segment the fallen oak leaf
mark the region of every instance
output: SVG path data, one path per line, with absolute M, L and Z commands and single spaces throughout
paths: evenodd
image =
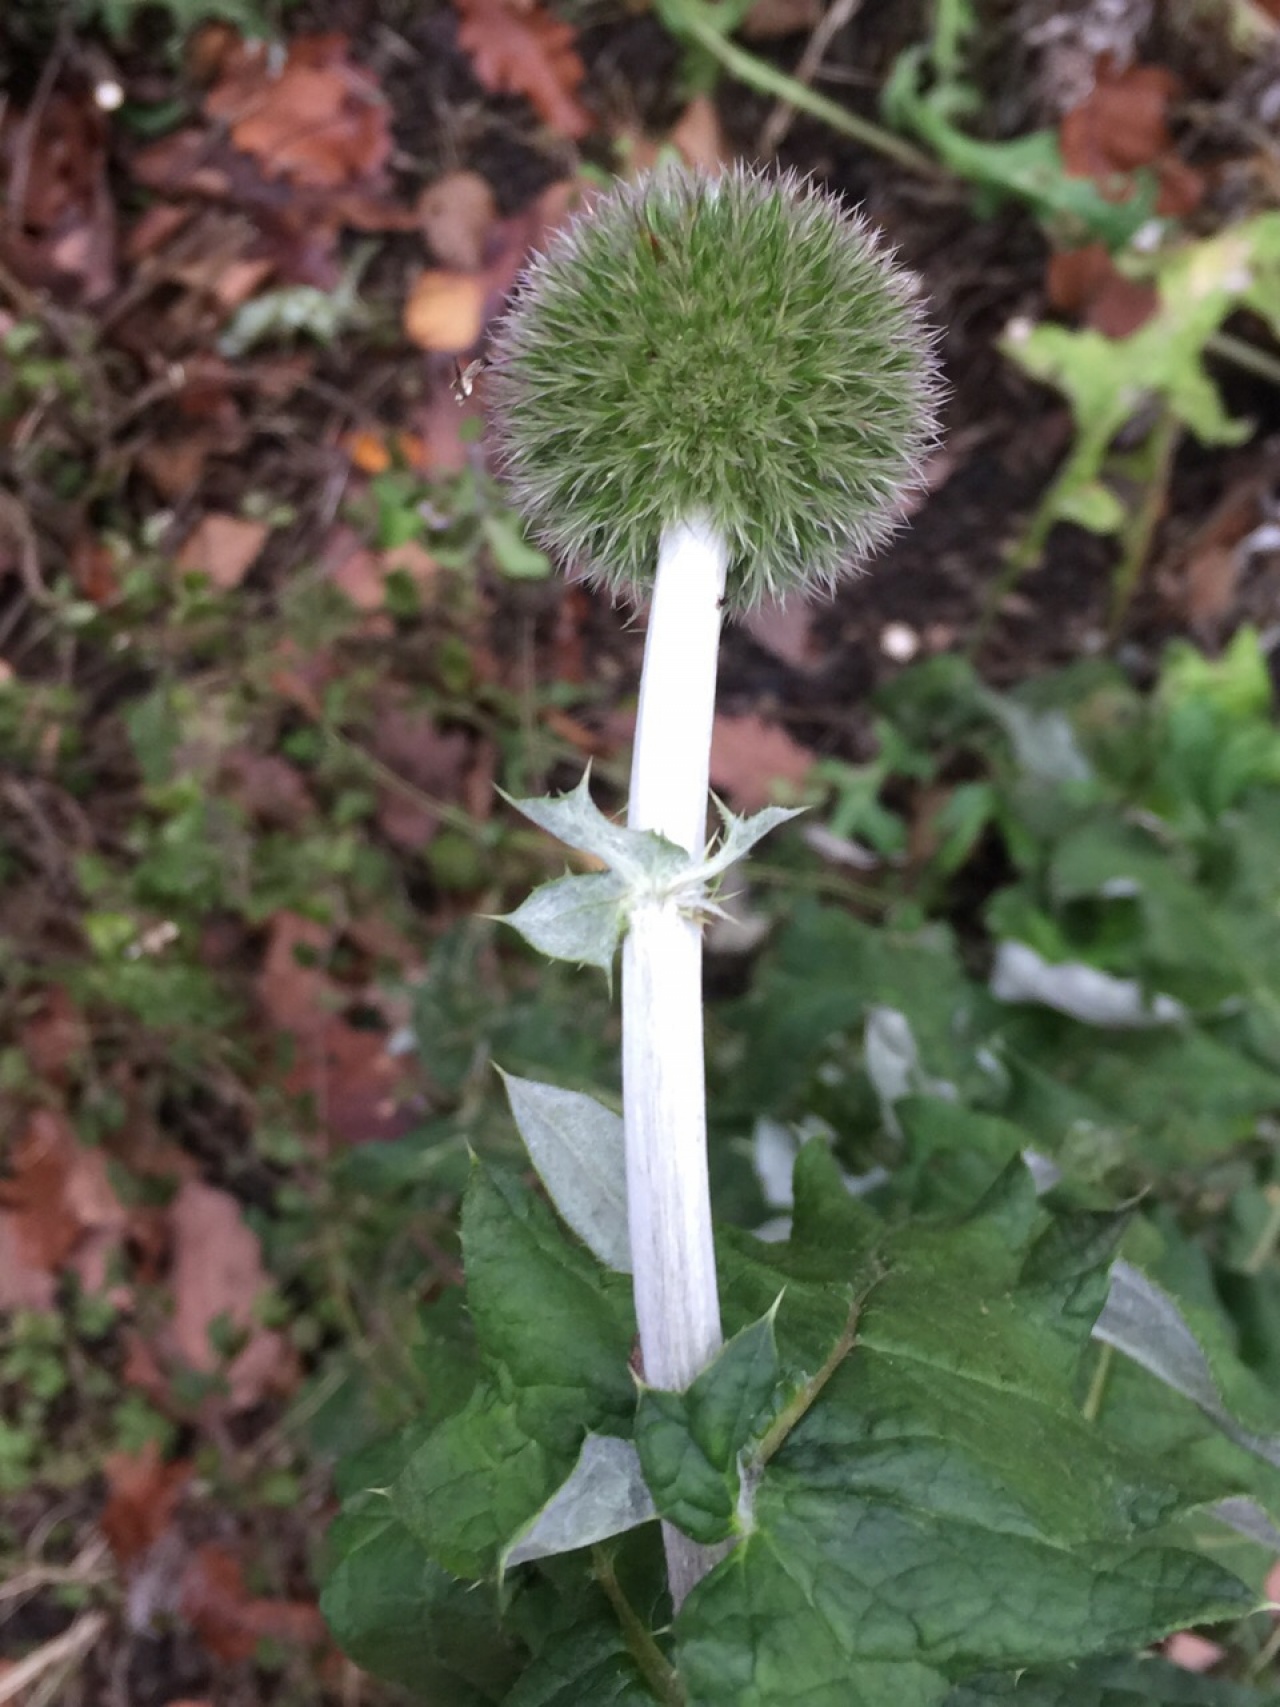
M 591 113 L 574 97 L 585 76 L 585 66 L 573 46 L 577 34 L 570 24 L 554 18 L 537 3 L 516 8 L 499 0 L 456 0 L 462 20 L 458 32 L 458 43 L 469 56 L 478 81 L 493 94 L 523 94 L 552 129 L 573 141 L 586 136 L 595 125 Z
M 258 754 L 247 748 L 228 749 L 222 757 L 219 778 L 228 795 L 249 817 L 267 826 L 295 829 L 315 814 L 315 803 L 302 773 L 293 765 L 275 753 Z
M 21 1051 L 31 1069 L 41 1081 L 65 1088 L 73 1067 L 88 1056 L 90 1042 L 89 1028 L 66 989 L 60 985 L 52 985 L 41 993 L 38 1006 L 30 1018 L 23 1023 L 19 1037 Z
M 668 142 L 677 149 L 687 164 L 714 174 L 724 171 L 734 159 L 734 150 L 723 129 L 715 103 L 707 95 L 698 95 L 691 100 L 670 132 Z
M 796 34 L 807 34 L 817 27 L 823 16 L 823 8 L 818 0 L 755 0 L 743 19 L 741 30 L 743 38 L 749 41 L 770 41 Z
M 348 39 L 337 32 L 297 37 L 290 43 L 284 65 L 275 69 L 273 49 L 266 42 L 242 43 L 224 62 L 222 79 L 205 95 L 205 113 L 228 122 L 231 140 L 238 149 L 257 158 L 265 174 L 316 187 L 335 188 L 376 177 L 386 165 L 392 150 L 389 107 L 372 74 L 347 59 Z
M 17 1311 L 48 1312 L 54 1308 L 56 1296 L 56 1278 L 50 1270 L 31 1260 L 20 1234 L 17 1216 L 0 1209 L 0 1313 Z
M 294 1057 L 282 1081 L 287 1092 L 311 1099 L 323 1134 L 334 1143 L 355 1143 L 400 1136 L 412 1119 L 400 1106 L 397 1094 L 405 1073 L 405 1060 L 389 1053 L 385 1032 L 353 1026 L 339 1011 L 352 1000 L 322 965 L 331 947 L 332 933 L 323 926 L 294 913 L 282 912 L 274 917 L 264 965 L 258 981 L 258 999 L 271 1027 L 291 1040 Z
M 460 730 L 442 730 L 429 710 L 413 705 L 406 696 L 390 692 L 380 696 L 376 709 L 376 722 L 370 734 L 370 749 L 382 765 L 408 786 L 380 788 L 377 821 L 386 837 L 406 852 L 421 852 L 440 828 L 440 815 L 432 802 L 455 803 L 459 798 L 472 755 L 472 739 Z
M 116 208 L 107 181 L 108 121 L 90 98 L 56 90 L 45 102 L 25 114 L 12 105 L 0 111 L 0 177 L 9 194 L 6 262 L 30 284 L 43 285 L 76 280 L 85 303 L 98 302 L 114 290 L 117 276 Z
M 1130 278 L 1119 271 L 1104 244 L 1096 243 L 1073 249 L 1057 251 L 1049 259 L 1046 281 L 1049 302 L 1058 313 L 1074 315 L 1085 325 L 1112 339 L 1126 338 L 1149 320 L 1159 307 L 1158 291 L 1150 281 Z

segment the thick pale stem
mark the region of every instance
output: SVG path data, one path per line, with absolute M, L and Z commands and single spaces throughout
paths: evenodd
M 644 1379 L 657 1388 L 684 1389 L 722 1344 L 707 1168 L 701 974 L 701 928 L 672 902 L 652 902 L 635 909 L 623 948 L 623 1077 L 630 1240 Z M 724 544 L 710 528 L 695 522 L 669 528 L 663 536 L 646 641 L 628 818 L 630 828 L 656 831 L 696 854 L 705 840 L 710 745 L 726 563 Z M 665 1535 L 671 1588 L 676 1607 L 715 1558 L 668 1526 Z

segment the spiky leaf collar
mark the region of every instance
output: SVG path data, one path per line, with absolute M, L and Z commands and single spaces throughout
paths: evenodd
M 660 530 L 673 521 L 706 517 L 729 544 L 728 609 L 743 610 L 767 595 L 827 587 L 886 538 L 935 436 L 939 383 L 932 339 L 911 277 L 895 266 L 866 223 L 832 196 L 789 175 L 778 180 L 738 166 L 719 178 L 670 167 L 605 196 L 558 235 L 528 271 L 494 340 L 492 387 L 500 463 L 509 490 L 542 542 L 615 592 L 642 592 L 653 580 Z

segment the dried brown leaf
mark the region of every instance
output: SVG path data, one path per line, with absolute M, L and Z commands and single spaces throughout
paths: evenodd
M 768 724 L 754 714 L 735 716 L 717 714 L 713 728 L 710 781 L 717 792 L 728 796 L 739 811 L 756 811 L 774 801 L 773 783 L 802 784 L 814 762 L 814 754 L 797 743 L 777 725 Z
M 732 160 L 734 151 L 723 130 L 715 103 L 705 94 L 692 99 L 671 131 L 668 140 L 679 152 L 687 164 L 717 174 Z
M 316 1646 L 325 1642 L 328 1634 L 317 1607 L 312 1603 L 250 1596 L 239 1560 L 225 1547 L 211 1541 L 194 1550 L 183 1568 L 179 1598 L 182 1617 L 190 1623 L 200 1641 L 214 1657 L 230 1663 L 250 1660 L 259 1642 L 268 1638 L 291 1645 Z
M 9 1211 L 0 1210 L 0 1313 L 20 1310 L 46 1312 L 53 1309 L 56 1297 L 56 1278 L 48 1268 L 33 1261 L 21 1233 L 19 1218 Z
M 300 185 L 333 188 L 376 177 L 385 167 L 391 152 L 390 111 L 373 75 L 348 59 L 348 39 L 337 33 L 294 37 L 282 68 L 275 69 L 273 49 L 265 42 L 243 43 L 224 61 L 221 77 L 205 98 L 205 113 L 227 123 L 235 147 L 256 157 L 267 177 L 285 177 Z
M 756 0 L 743 20 L 742 33 L 747 40 L 772 40 L 798 34 L 807 34 L 817 26 L 823 15 L 821 0 Z
M 315 803 L 300 770 L 278 755 L 257 753 L 248 748 L 235 748 L 226 752 L 221 761 L 221 776 L 229 795 L 247 815 L 267 826 L 296 828 L 314 815 Z
M 1060 313 L 1075 315 L 1086 325 L 1112 339 L 1126 338 L 1149 320 L 1158 307 L 1158 291 L 1147 281 L 1131 279 L 1120 272 L 1103 244 L 1097 243 L 1074 249 L 1055 252 L 1048 261 L 1047 292 L 1051 305 Z
M 284 1079 L 285 1090 L 311 1100 L 323 1135 L 333 1142 L 348 1144 L 398 1136 L 408 1123 L 399 1096 L 405 1073 L 404 1059 L 388 1053 L 385 1032 L 353 1025 L 342 1015 L 352 998 L 325 970 L 334 934 L 319 923 L 285 911 L 274 917 L 265 960 L 258 982 L 258 998 L 270 1026 L 292 1039 L 293 1059 Z M 363 1007 L 373 1006 L 374 998 L 361 991 Z
M 178 1502 L 192 1474 L 192 1465 L 186 1461 L 165 1462 L 156 1442 L 149 1442 L 136 1454 L 117 1452 L 106 1455 L 102 1466 L 108 1489 L 108 1497 L 99 1519 L 100 1527 L 117 1562 L 128 1567 L 153 1546 L 170 1525 Z
M 490 93 L 524 94 L 549 127 L 574 141 L 590 133 L 595 120 L 575 97 L 586 70 L 575 48 L 576 32 L 571 24 L 555 18 L 537 3 L 516 8 L 499 0 L 457 0 L 461 18 L 458 34 L 459 45 L 470 56 L 477 79 Z
M 486 292 L 483 279 L 475 274 L 437 269 L 428 269 L 420 273 L 412 286 L 404 309 L 404 327 L 409 338 L 422 349 L 447 354 L 461 354 L 474 346 L 483 330 Z
M 86 88 L 82 94 L 56 90 L 36 109 L 25 113 L 13 105 L 0 110 L 0 182 L 7 192 L 7 235 L 13 237 L 6 256 L 32 284 L 52 284 L 57 277 L 74 279 L 85 302 L 98 302 L 116 288 L 117 244 L 115 207 L 106 176 L 107 122 Z
M 38 1291 L 30 1271 L 53 1275 L 70 1266 L 88 1291 L 98 1292 L 104 1287 L 108 1258 L 123 1237 L 127 1216 L 108 1180 L 105 1154 L 80 1144 L 64 1114 L 50 1107 L 32 1112 L 12 1151 L 10 1177 L 0 1182 L 0 1201 L 9 1255 L 7 1266 L 9 1284 L 19 1290 Z
M 1064 116 L 1060 129 L 1060 144 L 1064 166 L 1069 175 L 1090 178 L 1106 196 L 1123 201 L 1133 194 L 1133 173 L 1143 167 L 1155 168 L 1160 182 L 1157 212 L 1174 218 L 1186 214 L 1197 206 L 1204 192 L 1204 179 L 1177 156 L 1168 123 L 1168 106 L 1180 87 L 1174 74 L 1163 66 L 1132 65 L 1120 71 L 1101 65 L 1088 97 Z
M 379 794 L 378 823 L 384 834 L 405 851 L 420 852 L 440 827 L 436 804 L 457 802 L 471 757 L 472 742 L 463 731 L 442 731 L 429 711 L 412 706 L 400 695 L 386 694 L 379 708 L 371 739 L 371 750 L 386 768 L 404 781 L 404 788 L 386 787 Z
M 21 1028 L 20 1047 L 35 1075 L 44 1082 L 60 1086 L 65 1085 L 72 1067 L 85 1058 L 89 1045 L 88 1027 L 68 991 L 62 985 L 52 985 L 43 993 L 36 1010 Z
M 240 585 L 260 553 L 270 531 L 267 523 L 211 511 L 203 517 L 178 553 L 177 562 L 182 569 L 205 574 L 213 585 L 223 591 L 233 590 Z
M 821 661 L 823 654 L 816 641 L 813 607 L 802 601 L 794 599 L 785 603 L 767 603 L 752 610 L 744 619 L 743 625 L 759 645 L 794 668 L 800 670 L 813 669 Z
M 486 248 L 497 216 L 496 199 L 487 180 L 477 172 L 462 170 L 444 174 L 423 190 L 418 202 L 418 214 L 423 238 L 441 266 L 460 272 L 478 272 L 484 264 Z
M 271 1282 L 262 1261 L 259 1237 L 246 1225 L 240 1204 L 231 1195 L 193 1179 L 183 1183 L 170 1206 L 169 1219 L 173 1253 L 171 1276 L 174 1311 L 164 1348 L 196 1372 L 211 1373 L 222 1369 L 225 1361 L 212 1336 L 226 1329 L 246 1341 L 226 1369 L 231 1410 L 247 1409 L 271 1392 L 288 1391 L 294 1376 L 294 1361 L 284 1337 L 260 1326 L 254 1313 Z

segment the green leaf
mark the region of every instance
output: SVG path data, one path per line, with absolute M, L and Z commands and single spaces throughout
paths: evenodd
M 733 1531 L 740 1484 L 740 1457 L 770 1415 L 780 1380 L 772 1312 L 735 1335 L 684 1393 L 642 1387 L 635 1422 L 636 1445 L 647 1482 L 659 1512 L 695 1540 L 710 1544 L 724 1539 Z
M 362 1513 L 342 1518 L 331 1528 L 328 1544 L 336 1559 L 321 1596 L 321 1609 L 337 1641 L 356 1664 L 382 1678 L 414 1690 L 436 1707 L 477 1707 L 501 1701 L 521 1668 L 518 1652 L 501 1631 L 492 1598 L 445 1573 L 392 1514 L 386 1500 L 370 1503 Z
M 1280 1467 L 1280 1437 L 1275 1428 L 1280 1416 L 1267 1395 L 1259 1394 L 1222 1341 L 1222 1335 L 1206 1312 L 1196 1312 L 1197 1333 L 1193 1333 L 1187 1319 L 1188 1306 L 1180 1306 L 1167 1292 L 1130 1263 L 1118 1263 L 1113 1271 L 1106 1305 L 1094 1328 L 1094 1337 L 1120 1351 L 1198 1407 L 1231 1441 L 1276 1467 Z M 1236 1410 L 1246 1406 L 1250 1414 L 1244 1422 L 1224 1402 L 1223 1386 L 1229 1378 Z M 1207 1352 L 1215 1354 L 1216 1371 Z
M 513 912 L 495 917 L 516 929 L 534 949 L 552 959 L 565 961 L 578 966 L 595 966 L 610 976 L 618 945 L 625 930 L 628 914 L 626 881 L 611 872 L 565 877 L 540 886 Z
M 984 141 L 967 136 L 951 122 L 959 89 L 945 79 L 923 94 L 925 52 L 917 47 L 900 54 L 881 97 L 889 122 L 914 132 L 932 149 L 945 166 L 993 198 L 1025 201 L 1066 243 L 1082 243 L 1095 236 L 1112 249 L 1121 247 L 1154 216 L 1157 186 L 1151 172 L 1135 174 L 1136 188 L 1128 198 L 1119 201 L 1108 196 L 1091 180 L 1066 173 L 1057 135 L 1049 129 L 1006 141 Z
M 528 1153 L 561 1216 L 604 1265 L 618 1272 L 631 1272 L 627 1206 L 623 1119 L 592 1097 L 504 1073 L 502 1077 L 514 1117 Z
M 1002 1057 L 1012 1070 L 1013 1089 L 1002 1113 L 1036 1133 L 1039 1146 L 1055 1152 L 1080 1124 L 1118 1135 L 1121 1153 L 1148 1172 L 1207 1161 L 1252 1136 L 1259 1117 L 1273 1111 L 1280 1099 L 1280 1074 L 1262 1068 L 1228 1043 L 1197 1027 L 1106 1034 L 1047 1012 L 1013 1010 L 1002 1037 Z
M 393 1498 L 405 1525 L 446 1569 L 456 1575 L 477 1578 L 489 1573 L 506 1541 L 531 1518 L 553 1491 L 564 1464 L 563 1436 L 573 1417 L 551 1397 L 523 1406 L 486 1385 L 477 1389 L 461 1411 L 441 1424 L 412 1456 L 394 1485 Z M 549 1438 L 545 1444 L 536 1435 L 540 1424 Z
M 956 1212 L 969 1211 L 1014 1158 L 1027 1148 L 1028 1135 L 1022 1128 L 997 1116 L 977 1112 L 934 1097 L 915 1096 L 904 1098 L 895 1109 L 910 1159 L 910 1170 L 901 1171 L 897 1181 L 915 1207 Z
M 655 1698 L 646 1687 L 635 1664 L 626 1651 L 620 1633 L 601 1621 L 556 1640 L 535 1660 L 506 1701 L 504 1707 L 653 1707 Z
M 628 1359 L 634 1328 L 627 1281 L 600 1271 L 582 1248 L 566 1242 L 551 1212 L 518 1181 L 475 1164 L 463 1211 L 462 1240 L 467 1272 L 467 1295 L 482 1363 L 490 1373 L 462 1410 L 442 1423 L 412 1454 L 395 1484 L 397 1507 L 411 1531 L 440 1563 L 459 1575 L 484 1576 L 496 1571 L 501 1553 L 515 1534 L 531 1521 L 569 1475 L 588 1430 L 627 1434 L 634 1402 Z
M 645 1481 L 635 1444 L 617 1437 L 588 1434 L 573 1472 L 508 1547 L 502 1557 L 502 1572 L 524 1562 L 576 1550 L 626 1532 L 658 1515 Z
M 1185 641 L 1173 641 L 1163 657 L 1157 693 L 1160 701 L 1170 709 L 1189 700 L 1206 700 L 1234 720 L 1243 721 L 1255 718 L 1271 721 L 1272 689 L 1266 656 L 1257 630 L 1248 624 L 1239 629 L 1219 658 L 1206 657 Z
M 514 1178 L 476 1163 L 463 1211 L 462 1232 L 468 1299 L 482 1353 L 516 1389 L 561 1389 L 576 1396 L 590 1395 L 592 1412 L 629 1419 L 634 1399 L 628 1362 L 634 1327 L 629 1283 L 623 1278 L 602 1273 L 585 1251 L 566 1242 L 551 1212 Z
M 693 863 L 688 852 L 652 832 L 631 830 L 610 820 L 594 805 L 590 793 L 589 769 L 572 792 L 561 795 L 509 801 L 517 810 L 548 833 L 581 852 L 595 856 L 629 884 L 663 884 L 685 875 Z
M 872 928 L 840 911 L 802 901 L 775 942 L 765 971 L 734 1017 L 742 1056 L 725 1090 L 724 1119 L 752 1122 L 762 1113 L 788 1114 L 811 1107 L 812 1082 L 826 1061 L 846 1077 L 850 1074 L 851 1034 L 861 1038 L 870 1006 L 896 1009 L 909 1017 L 920 1064 L 928 1076 L 965 1088 L 982 1078 L 965 1040 L 988 999 L 962 974 L 949 932 L 937 926 L 914 932 Z
M 1213 1476 L 1192 1481 L 1162 1472 L 1099 1434 L 1080 1414 L 1075 1390 L 1087 1337 L 1105 1288 L 1106 1263 L 1091 1263 L 1114 1231 L 1089 1219 L 1045 1238 L 1052 1224 L 1020 1162 L 1004 1174 L 971 1217 L 952 1227 L 920 1225 L 869 1240 L 864 1215 L 814 1202 L 834 1164 L 803 1154 L 797 1178 L 795 1231 L 789 1247 L 763 1247 L 739 1236 L 722 1247 L 727 1316 L 754 1308 L 765 1287 L 786 1288 L 776 1321 L 782 1366 L 815 1369 L 814 1326 L 846 1311 L 851 1287 L 864 1296 L 855 1334 L 827 1339 L 822 1380 L 809 1383 L 807 1408 L 792 1407 L 783 1439 L 771 1438 L 754 1484 L 748 1534 L 688 1599 L 677 1620 L 679 1666 L 696 1707 L 778 1707 L 801 1698 L 810 1707 L 942 1701 L 949 1684 L 977 1671 L 1048 1664 L 1144 1644 L 1174 1629 L 1247 1610 L 1250 1592 L 1221 1568 L 1166 1542 L 1161 1532 L 1174 1518 L 1225 1491 Z
M 1123 528 L 1127 512 L 1115 494 L 1099 480 L 1085 480 L 1063 488 L 1057 504 L 1058 518 L 1100 535 L 1118 534 Z
M 945 1707 L 1087 1707 L 1213 1707 L 1275 1707 L 1280 1698 L 1274 1690 L 1258 1690 L 1226 1680 L 1194 1674 L 1158 1658 L 1105 1660 L 1040 1672 L 977 1678 L 946 1697 Z
M 509 511 L 483 517 L 481 528 L 499 571 L 510 579 L 545 579 L 551 573 L 551 562 L 547 555 L 529 541 L 517 517 Z

